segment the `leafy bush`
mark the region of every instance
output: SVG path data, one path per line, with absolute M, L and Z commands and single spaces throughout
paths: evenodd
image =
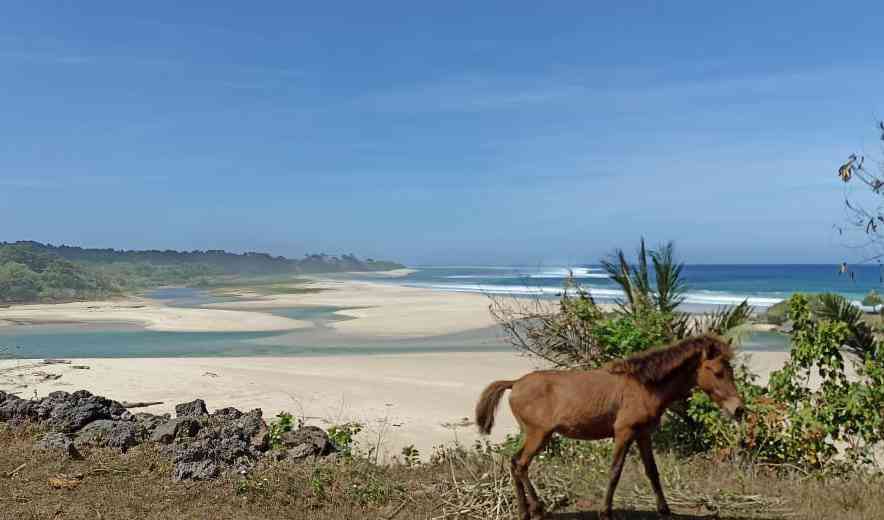
M 789 301 L 789 317 L 794 323 L 790 358 L 782 369 L 773 372 L 766 386 L 758 386 L 745 368 L 736 370 L 738 386 L 746 404 L 747 414 L 742 423 L 735 423 L 724 417 L 703 393 L 697 392 L 687 401 L 685 414 L 672 417 L 662 428 L 660 436 L 667 445 L 681 452 L 700 452 L 715 450 L 721 454 L 770 463 L 788 463 L 815 469 L 839 469 L 842 461 L 854 464 L 873 462 L 873 448 L 884 439 L 884 366 L 881 362 L 882 344 L 874 343 L 875 350 L 858 359 L 859 379 L 851 380 L 847 377 L 845 356 L 842 350 L 852 336 L 849 324 L 838 320 L 820 319 L 811 312 L 811 299 L 797 293 Z
M 505 336 L 516 349 L 545 360 L 560 368 L 596 368 L 611 360 L 700 333 L 711 332 L 726 335 L 748 321 L 753 311 L 746 301 L 737 306 L 727 307 L 697 319 L 677 309 L 687 288 L 681 277 L 683 265 L 676 261 L 673 243 L 669 243 L 648 252 L 642 239 L 635 264 L 629 263 L 622 249 L 601 263 L 614 281 L 620 285 L 625 297 L 614 312 L 606 313 L 597 305 L 590 292 L 579 286 L 573 278 L 567 279 L 557 306 L 540 298 L 535 299 L 492 297 L 490 308 L 493 317 L 503 329 Z
M 331 426 L 327 431 L 330 439 L 340 454 L 346 456 L 352 456 L 355 443 L 355 436 L 363 430 L 363 425 L 356 422 L 350 422 Z
M 277 449 L 281 447 L 281 439 L 283 434 L 292 430 L 297 426 L 300 427 L 300 421 L 296 422 L 292 414 L 283 411 L 277 414 L 275 421 L 271 422 L 269 429 L 269 439 L 270 445 L 273 449 Z

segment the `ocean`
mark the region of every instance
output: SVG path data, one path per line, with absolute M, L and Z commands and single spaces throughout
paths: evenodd
M 882 271 L 879 265 L 850 266 L 852 274 L 840 274 L 838 265 L 686 265 L 682 273 L 688 290 L 684 300 L 686 310 L 700 310 L 726 305 L 735 305 L 745 300 L 760 311 L 788 297 L 795 292 L 818 293 L 831 292 L 841 294 L 858 304 L 870 290 L 882 291 Z M 561 293 L 565 278 L 572 272 L 576 281 L 599 302 L 611 302 L 623 297 L 618 287 L 599 266 L 583 265 L 574 267 L 551 266 L 520 266 L 508 267 L 486 266 L 436 266 L 418 267 L 416 272 L 389 282 L 442 291 L 472 292 L 490 294 L 535 295 L 554 297 Z

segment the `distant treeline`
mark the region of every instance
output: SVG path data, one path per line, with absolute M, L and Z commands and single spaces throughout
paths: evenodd
M 0 302 L 20 302 L 53 301 L 100 298 L 131 290 L 170 284 L 191 285 L 205 285 L 214 277 L 234 275 L 269 275 L 302 274 L 355 271 L 376 271 L 402 268 L 401 264 L 370 259 L 362 260 L 353 255 L 334 256 L 323 254 L 306 255 L 303 259 L 294 259 L 253 252 L 238 254 L 217 250 L 183 252 L 179 251 L 94 249 L 68 246 L 58 246 L 29 241 L 20 241 L 13 243 L 0 242 Z

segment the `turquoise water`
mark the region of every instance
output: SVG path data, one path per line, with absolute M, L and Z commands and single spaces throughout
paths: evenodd
M 298 356 L 388 354 L 442 352 L 509 351 L 513 350 L 501 341 L 495 328 L 431 338 L 405 339 L 346 339 L 324 329 L 284 332 L 169 332 L 149 331 L 129 326 L 83 325 L 39 325 L 16 327 L 0 331 L 0 346 L 9 350 L 5 355 L 17 358 L 155 357 Z M 775 333 L 760 332 L 754 334 L 743 343 L 742 348 L 747 351 L 788 350 L 788 336 Z
M 379 354 L 434 352 L 506 351 L 510 348 L 497 341 L 496 330 L 486 330 L 429 338 L 401 339 L 364 339 L 342 338 L 332 330 L 322 328 L 277 332 L 168 332 L 150 331 L 130 326 L 86 325 L 71 324 L 22 326 L 0 329 L 0 348 L 5 348 L 5 353 L 0 350 L 0 357 L 33 358 L 122 357 L 213 357 L 236 356 L 301 356 Z
M 149 331 L 133 325 L 83 324 L 26 325 L 0 328 L 0 357 L 33 358 L 118 357 L 210 357 L 233 356 L 300 356 L 410 353 L 437 352 L 510 351 L 510 347 L 502 341 L 496 327 L 437 337 L 404 339 L 354 338 L 339 335 L 328 324 L 352 318 L 335 314 L 341 307 L 322 306 L 268 309 L 264 312 L 313 323 L 312 328 L 289 331 L 263 332 L 169 332 Z M 185 288 L 165 288 L 146 295 L 174 306 L 194 307 L 222 301 L 208 292 Z M 742 347 L 746 350 L 788 350 L 788 337 L 773 333 L 754 333 Z

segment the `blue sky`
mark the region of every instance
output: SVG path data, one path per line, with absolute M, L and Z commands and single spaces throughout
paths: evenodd
M 842 189 L 834 175 L 840 160 L 853 151 L 876 150 L 875 120 L 884 115 L 884 2 L 622 2 L 618 7 L 589 2 L 444 2 L 258 2 L 146 2 L 30 2 L 4 4 L 0 37 L 0 240 L 28 239 L 99 247 L 258 250 L 294 256 L 309 252 L 347 252 L 414 263 L 550 263 L 595 261 L 615 246 L 632 247 L 641 234 L 653 242 L 673 239 L 688 262 L 831 262 L 856 256 L 831 230 L 843 220 Z

